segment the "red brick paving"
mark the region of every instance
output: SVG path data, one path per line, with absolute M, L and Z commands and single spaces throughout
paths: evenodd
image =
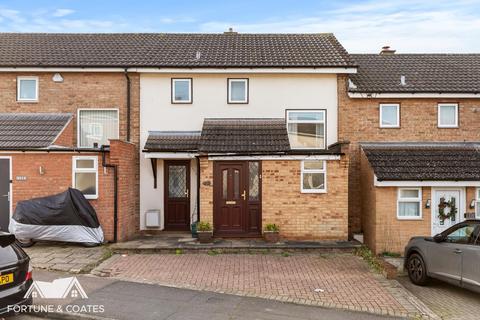
M 361 258 L 347 254 L 328 255 L 298 254 L 286 257 L 279 255 L 271 255 L 225 254 L 212 256 L 201 254 L 168 255 L 148 254 L 135 254 L 126 256 L 117 255 L 104 263 L 93 272 L 118 278 L 178 287 L 219 292 L 272 299 L 297 303 L 400 316 L 419 314 L 419 310 L 409 302 L 408 292 L 396 283 L 371 272 L 366 264 Z

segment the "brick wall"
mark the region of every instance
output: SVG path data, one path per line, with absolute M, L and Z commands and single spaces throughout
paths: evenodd
M 77 112 L 78 108 L 118 108 L 120 124 L 119 140 L 127 140 L 127 110 L 126 93 L 127 83 L 124 73 L 98 73 L 62 72 L 61 74 L 64 79 L 63 83 L 55 83 L 52 79 L 54 73 L 49 72 L 27 73 L 0 73 L 0 112 L 18 113 L 27 112 L 72 113 L 74 117 L 71 123 L 57 139 L 54 144 L 66 146 L 76 146 Z M 131 141 L 135 147 L 122 147 L 117 150 L 129 152 L 125 154 L 126 160 L 121 162 L 124 167 L 127 162 L 134 167 L 129 169 L 128 178 L 120 182 L 119 188 L 128 189 L 129 195 L 135 195 L 129 198 L 128 210 L 133 210 L 127 215 L 128 227 L 118 239 L 132 236 L 132 228 L 139 229 L 138 215 L 139 211 L 139 149 L 140 121 L 139 117 L 140 99 L 140 76 L 136 74 L 130 74 L 131 84 L 131 122 L 130 127 Z M 39 80 L 39 97 L 38 102 L 16 102 L 17 76 L 37 76 Z M 59 181 L 58 188 L 70 185 L 71 181 L 71 158 L 66 168 L 65 176 L 61 173 L 56 174 L 54 179 Z M 65 159 L 61 157 L 51 157 L 45 158 L 41 156 L 42 162 L 47 163 L 51 158 L 52 163 L 49 167 L 55 168 L 55 164 L 64 163 Z M 105 218 L 105 225 L 113 226 L 113 222 Z M 135 222 L 131 221 L 133 214 L 137 217 Z M 24 166 L 29 166 L 30 160 L 26 160 Z M 50 190 L 44 190 L 47 194 L 51 194 Z M 131 160 L 132 155 L 135 159 L 133 164 Z M 120 161 L 121 155 L 116 160 Z M 109 202 L 111 206 L 113 200 Z M 110 234 L 114 234 L 112 229 Z
M 12 160 L 13 194 L 12 199 L 13 211 L 18 201 L 47 196 L 63 192 L 72 186 L 72 156 L 97 156 L 99 168 L 98 173 L 98 199 L 89 200 L 96 211 L 107 240 L 113 240 L 113 174 L 108 171 L 105 173 L 101 166 L 102 161 L 101 156 L 95 153 L 43 153 L 34 152 L 30 153 L 24 153 L 2 154 L 2 156 L 11 156 Z M 17 180 L 16 177 L 26 177 L 26 180 Z M 43 174 L 40 174 L 40 167 L 43 167 Z
M 301 193 L 300 188 L 301 161 L 262 161 L 262 224 L 271 223 L 279 224 L 281 236 L 290 239 L 327 240 L 346 240 L 348 233 L 348 204 L 348 159 L 343 155 L 341 161 L 327 161 L 327 193 L 310 194 L 306 193 Z
M 200 221 L 209 222 L 213 226 L 213 161 L 209 161 L 207 157 L 201 157 L 200 160 L 200 217 Z
M 366 99 L 349 99 L 347 92 L 347 76 L 341 74 L 338 78 L 339 128 L 339 141 L 345 140 L 350 141 L 349 198 L 349 224 L 350 232 L 357 232 L 362 229 L 360 207 L 356 204 L 361 201 L 360 196 L 360 153 L 359 142 L 367 142 L 386 141 L 390 142 L 401 141 L 480 141 L 480 101 L 476 99 Z M 459 104 L 459 128 L 437 128 L 437 104 L 443 102 L 454 102 Z M 379 103 L 400 103 L 400 128 L 379 128 Z
M 118 241 L 124 241 L 134 236 L 139 229 L 139 225 L 138 210 L 136 210 L 136 204 L 137 186 L 134 182 L 136 178 L 137 170 L 136 164 L 137 158 L 136 146 L 132 143 L 129 143 L 118 140 L 110 140 L 110 162 L 117 165 L 118 175 Z
M 281 236 L 289 239 L 326 240 L 346 240 L 348 229 L 347 223 L 348 183 L 347 179 L 348 159 L 345 155 L 338 161 L 327 161 L 327 194 L 308 194 L 300 192 L 300 176 L 301 172 L 300 161 L 285 160 L 271 161 L 262 161 L 262 224 L 275 223 L 280 226 Z M 213 161 L 209 161 L 205 158 L 201 158 L 200 165 L 200 195 L 201 221 L 206 221 L 213 224 Z

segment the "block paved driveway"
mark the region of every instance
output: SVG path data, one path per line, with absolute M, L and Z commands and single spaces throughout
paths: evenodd
M 472 320 L 480 318 L 480 294 L 468 291 L 437 280 L 432 280 L 428 286 L 422 287 L 413 285 L 408 279 L 408 277 L 402 277 L 398 280 L 410 291 L 422 301 L 439 316 L 443 319 L 451 320 L 458 319 Z
M 108 276 L 120 279 L 184 288 L 234 294 L 244 296 L 258 297 L 302 304 L 313 305 L 397 316 L 434 316 L 429 309 L 415 298 L 396 281 L 386 280 L 383 276 L 372 273 L 365 262 L 359 257 L 349 254 L 294 254 L 287 257 L 271 254 L 222 254 L 218 255 L 196 254 L 133 254 L 131 255 L 115 255 L 91 272 L 96 275 Z

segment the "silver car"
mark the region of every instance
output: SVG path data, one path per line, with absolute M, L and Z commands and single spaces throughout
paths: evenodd
M 405 250 L 405 269 L 408 273 L 410 280 L 417 285 L 427 285 L 429 278 L 435 278 L 473 291 L 480 292 L 480 220 L 468 220 L 453 226 L 441 233 L 433 237 L 415 237 L 410 240 Z

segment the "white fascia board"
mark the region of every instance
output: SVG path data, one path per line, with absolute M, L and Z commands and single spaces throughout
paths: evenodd
M 348 94 L 350 98 L 369 98 L 378 99 L 399 98 L 480 98 L 480 93 L 367 93 L 349 92 Z
M 243 74 L 247 73 L 252 74 L 352 74 L 357 73 L 357 69 L 349 67 L 342 68 L 341 66 L 337 68 L 128 68 L 129 72 L 147 73 L 168 74 L 176 73 L 179 74 L 183 73 L 190 74 L 194 73 L 209 74 Z
M 150 159 L 148 158 L 167 159 L 192 159 L 199 155 L 196 153 L 176 152 L 150 152 L 148 153 L 143 153 L 145 154 L 145 158 Z
M 379 187 L 480 187 L 480 181 L 378 181 L 376 174 L 374 177 L 374 186 Z
M 357 73 L 357 69 L 352 67 L 324 68 L 152 68 L 131 68 L 105 67 L 106 68 L 75 67 L 0 67 L 0 72 L 122 72 L 143 73 L 172 74 L 171 73 L 183 74 L 181 73 L 189 74 L 193 73 L 210 74 L 239 74 L 243 73 L 260 74 L 352 74 Z
M 208 160 L 216 160 L 220 161 L 235 160 L 241 161 L 254 160 L 340 160 L 340 155 L 257 155 L 245 156 L 237 155 L 239 156 L 231 155 L 233 156 L 217 155 L 212 155 L 212 154 L 208 156 Z
M 125 72 L 125 68 L 91 68 L 85 67 L 87 68 L 75 67 L 70 68 L 64 67 L 10 67 L 4 68 L 6 67 L 0 67 L 0 72 L 121 72 Z

